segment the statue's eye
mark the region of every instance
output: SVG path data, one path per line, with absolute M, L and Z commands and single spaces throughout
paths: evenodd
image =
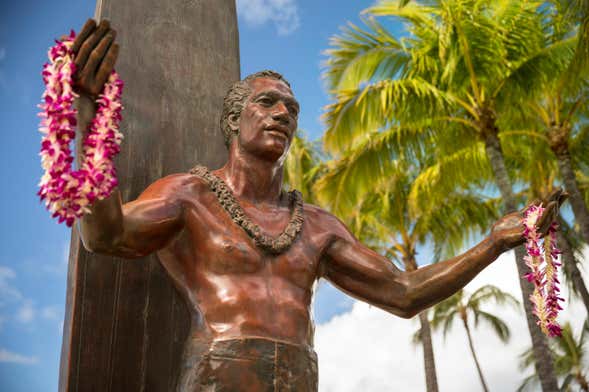
M 258 103 L 264 106 L 269 106 L 273 104 L 273 101 L 268 97 L 262 97 L 258 99 Z
M 298 111 L 297 107 L 293 105 L 289 105 L 288 108 L 288 109 L 292 116 L 297 117 L 298 115 Z

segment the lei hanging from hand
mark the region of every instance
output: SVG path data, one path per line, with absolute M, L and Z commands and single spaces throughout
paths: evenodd
M 557 269 L 562 264 L 557 261 L 560 251 L 557 247 L 556 236 L 557 223 L 553 222 L 544 238 L 543 247 L 543 253 L 539 245 L 540 237 L 536 226 L 545 209 L 541 206 L 530 206 L 525 212 L 523 220 L 527 254 L 524 260 L 531 270 L 524 277 L 535 286 L 530 298 L 534 308 L 534 313 L 538 319 L 537 323 L 545 334 L 551 337 L 562 335 L 562 329 L 556 320 L 558 313 L 562 308 L 558 301 L 565 301 L 560 296 L 559 283 Z
M 43 110 L 38 114 L 41 118 L 40 131 L 43 135 L 40 154 L 42 166 L 45 172 L 40 181 L 38 194 L 54 217 L 58 218 L 59 223 L 65 222 L 67 226 L 71 227 L 75 219 L 90 211 L 88 207 L 96 200 L 106 199 L 117 185 L 117 181 L 113 158 L 119 152 L 122 135 L 118 130 L 121 119 L 121 96 L 123 84 L 117 73 L 113 71 L 98 98 L 96 115 L 90 125 L 88 134 L 83 142 L 82 158 L 79 170 L 72 170 L 73 159 L 70 143 L 75 138 L 76 112 L 73 106 L 74 100 L 78 95 L 72 90 L 73 78 L 75 71 L 74 54 L 71 48 L 76 34 L 72 31 L 67 38 L 57 42 L 48 52 L 49 62 L 44 65 L 42 74 L 46 89 L 42 96 L 43 102 L 38 106 Z

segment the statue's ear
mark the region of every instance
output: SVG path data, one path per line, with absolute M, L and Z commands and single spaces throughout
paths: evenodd
M 239 115 L 235 113 L 233 113 L 229 115 L 227 119 L 230 127 L 233 132 L 233 133 L 237 134 L 239 129 Z

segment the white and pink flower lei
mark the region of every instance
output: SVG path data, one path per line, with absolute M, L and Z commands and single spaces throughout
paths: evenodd
M 562 335 L 562 329 L 556 320 L 561 307 L 558 301 L 565 301 L 560 296 L 559 282 L 557 270 L 561 264 L 558 260 L 558 255 L 561 253 L 557 247 L 556 236 L 557 223 L 553 222 L 544 238 L 543 247 L 543 253 L 539 245 L 540 237 L 536 226 L 544 211 L 543 206 L 530 206 L 525 212 L 523 220 L 527 254 L 524 260 L 531 270 L 524 277 L 535 286 L 530 299 L 534 307 L 534 313 L 538 319 L 537 323 L 545 334 L 551 337 Z
M 71 48 L 76 34 L 72 31 L 67 38 L 57 42 L 48 52 L 49 62 L 44 65 L 42 74 L 46 89 L 42 97 L 43 103 L 38 106 L 43 110 L 38 114 L 41 118 L 40 131 L 43 135 L 40 154 L 42 166 L 45 172 L 40 181 L 38 194 L 54 217 L 58 218 L 59 223 L 65 222 L 67 226 L 72 226 L 75 219 L 90 211 L 88 207 L 96 200 L 107 198 L 117 184 L 116 172 L 113 162 L 114 156 L 119 152 L 122 135 L 118 130 L 121 119 L 121 96 L 123 84 L 117 73 L 113 71 L 97 100 L 97 113 L 91 123 L 88 134 L 83 143 L 83 158 L 79 170 L 72 170 L 73 158 L 69 143 L 75 138 L 76 114 L 73 104 L 77 95 L 72 88 L 72 79 L 75 72 L 74 54 Z

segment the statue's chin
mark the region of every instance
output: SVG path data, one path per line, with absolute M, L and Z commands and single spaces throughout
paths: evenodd
M 268 161 L 275 161 L 284 160 L 287 153 L 289 145 L 288 141 L 277 138 L 266 144 L 263 148 L 259 150 L 257 155 L 262 159 Z
M 237 147 L 241 154 L 253 156 L 264 161 L 282 163 L 286 157 L 290 146 L 289 141 L 284 138 L 274 137 L 262 143 L 257 143 L 257 145 L 249 144 L 244 145 L 240 144 Z

